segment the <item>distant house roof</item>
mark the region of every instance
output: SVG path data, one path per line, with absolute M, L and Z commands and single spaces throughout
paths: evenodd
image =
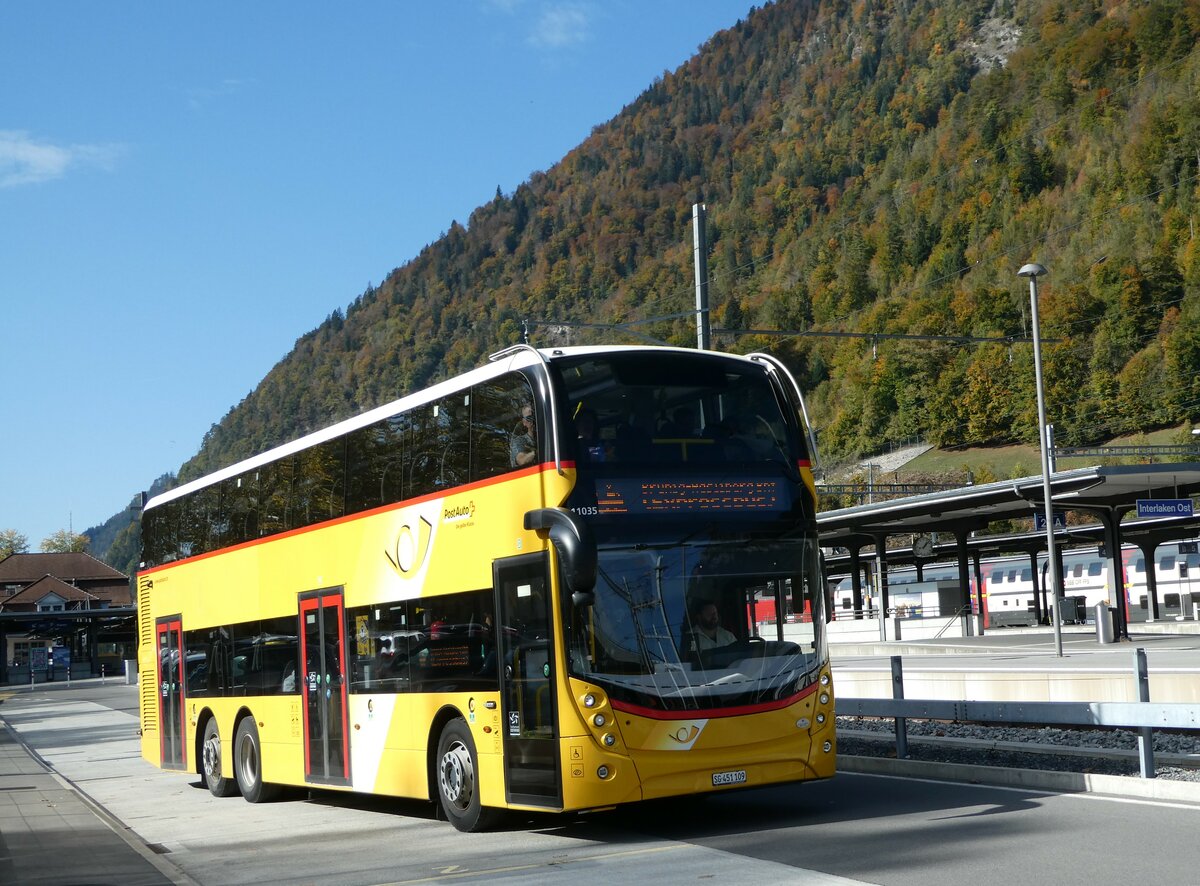
M 86 553 L 23 553 L 11 555 L 0 562 L 0 584 L 32 584 L 48 574 L 68 582 L 73 581 L 92 581 L 101 580 L 128 581 L 128 576 Z
M 10 597 L 0 599 L 0 611 L 37 611 L 38 605 L 49 596 L 53 595 L 64 601 L 69 609 L 89 608 L 99 603 L 102 598 L 95 594 L 64 582 L 52 575 L 46 575 Z
M 90 583 L 83 589 L 87 592 L 102 600 L 108 600 L 111 606 L 122 607 L 132 605 L 132 597 L 128 580 L 111 584 Z

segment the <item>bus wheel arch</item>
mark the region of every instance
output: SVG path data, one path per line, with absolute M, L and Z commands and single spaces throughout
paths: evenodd
M 246 801 L 253 803 L 271 802 L 280 795 L 281 789 L 279 785 L 271 784 L 264 781 L 262 775 L 263 754 L 261 741 L 254 716 L 250 711 L 243 709 L 235 721 L 232 762 L 237 785 Z
M 428 797 L 431 802 L 438 803 L 439 799 L 437 757 L 438 747 L 443 730 L 450 721 L 463 718 L 463 714 L 454 706 L 445 706 L 436 713 L 431 722 L 427 740 L 427 771 Z
M 239 792 L 235 776 L 222 776 L 222 771 L 225 767 L 224 759 L 232 746 L 231 736 L 225 736 L 225 742 L 221 739 L 217 719 L 211 710 L 206 708 L 201 714 L 197 722 L 195 757 L 197 764 L 197 770 L 206 786 L 215 797 L 221 798 L 233 796 Z
M 479 791 L 479 760 L 472 734 L 466 720 L 454 709 L 448 713 L 444 710 L 438 713 L 431 731 L 431 792 L 448 820 L 458 831 L 471 832 L 486 830 L 496 823 L 500 811 L 482 806 Z

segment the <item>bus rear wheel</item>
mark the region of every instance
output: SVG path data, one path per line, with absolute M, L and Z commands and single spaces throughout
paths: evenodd
M 269 802 L 279 796 L 279 786 L 265 783 L 262 777 L 262 751 L 256 725 L 253 716 L 246 716 L 239 722 L 234 743 L 234 768 L 237 784 L 244 798 L 251 803 Z
M 201 758 L 203 778 L 210 792 L 216 797 L 222 798 L 232 796 L 237 793 L 238 788 L 235 779 L 222 777 L 222 745 L 216 719 L 211 716 L 205 727 Z
M 485 830 L 494 825 L 499 816 L 498 810 L 483 807 L 480 802 L 478 779 L 478 759 L 471 733 L 463 719 L 455 718 L 446 724 L 439 738 L 436 761 L 436 772 L 440 805 L 451 824 L 460 831 L 473 832 Z

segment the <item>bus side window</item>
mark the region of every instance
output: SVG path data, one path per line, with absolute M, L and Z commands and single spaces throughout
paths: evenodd
M 472 387 L 471 434 L 472 442 L 471 465 L 471 480 L 478 480 L 496 476 L 511 471 L 510 450 L 511 434 L 519 419 L 522 407 L 533 403 L 532 391 L 524 378 L 516 373 Z

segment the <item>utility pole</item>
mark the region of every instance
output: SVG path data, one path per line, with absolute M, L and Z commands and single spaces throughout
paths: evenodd
M 703 350 L 711 348 L 707 260 L 707 248 L 705 228 L 705 205 L 697 202 L 693 207 L 694 249 L 694 261 L 696 288 L 696 308 L 697 348 Z

